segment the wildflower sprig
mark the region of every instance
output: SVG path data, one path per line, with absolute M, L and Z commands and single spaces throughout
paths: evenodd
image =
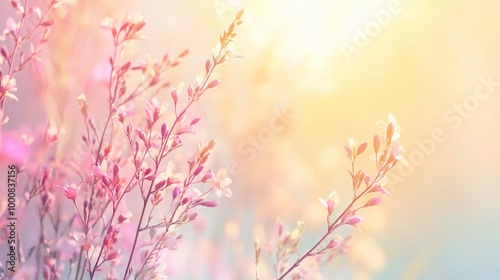
M 333 234 L 339 228 L 346 225 L 350 226 L 357 227 L 362 220 L 361 216 L 358 215 L 358 211 L 365 208 L 379 205 L 382 200 L 381 195 L 385 195 L 389 196 L 391 194 L 382 186 L 387 182 L 386 175 L 399 161 L 404 161 L 402 154 L 403 150 L 398 140 L 399 138 L 400 129 L 391 113 L 388 123 L 380 122 L 377 124 L 385 129 L 384 135 L 375 135 L 373 141 L 374 150 L 376 155 L 376 171 L 373 177 L 363 170 L 356 170 L 355 166 L 355 162 L 358 157 L 365 152 L 369 143 L 365 142 L 358 144 L 351 138 L 345 146 L 346 155 L 351 162 L 351 170 L 349 171 L 352 181 L 353 197 L 351 201 L 343 211 L 334 219 L 332 217 L 339 203 L 339 198 L 336 192 L 332 192 L 326 199 L 319 198 L 320 203 L 327 209 L 326 219 L 327 229 L 321 238 L 304 254 L 285 270 L 282 265 L 287 263 L 290 253 L 295 252 L 300 237 L 295 239 L 291 248 L 295 248 L 295 250 L 287 251 L 283 251 L 283 244 L 289 243 L 292 238 L 288 237 L 283 240 L 287 242 L 278 242 L 276 246 L 276 252 L 275 270 L 277 274 L 276 278 L 280 280 L 283 279 L 302 264 L 306 258 L 317 258 L 327 253 L 327 260 L 331 259 L 338 252 L 346 252 L 349 238 L 343 239 L 339 236 Z M 293 275 L 292 279 L 301 279 L 304 272 L 300 270 Z M 381 142 L 385 146 L 381 151 Z M 281 227 L 278 231 L 280 237 L 281 235 Z M 299 229 L 302 233 L 302 224 Z
M 197 207 L 216 207 L 217 203 L 207 197 L 212 192 L 230 197 L 232 193 L 228 186 L 232 183 L 223 167 L 216 175 L 206 165 L 211 152 L 215 146 L 215 141 L 211 140 L 206 144 L 199 143 L 197 153 L 180 164 L 171 154 L 185 146 L 184 138 L 193 133 L 201 118 L 192 116 L 192 106 L 209 90 L 219 85 L 221 81 L 211 78 L 216 67 L 237 56 L 231 48 L 235 35 L 234 28 L 241 23 L 242 12 L 239 12 L 227 31 L 221 36 L 212 56 L 205 64 L 205 74 L 186 89 L 187 99 L 181 103 L 183 86 L 174 87 L 164 78 L 167 70 L 178 65 L 180 59 L 188 54 L 187 50 L 172 59 L 167 53 L 158 61 L 149 59 L 145 62 L 135 63 L 125 59 L 127 48 L 133 41 L 144 38 L 139 34 L 146 24 L 140 15 L 117 20 L 106 19 L 101 26 L 104 30 L 110 31 L 113 38 L 114 51 L 109 61 L 111 67 L 108 88 L 108 113 L 102 129 L 97 126 L 89 111 L 90 106 L 84 94 L 77 99 L 87 132 L 82 138 L 90 152 L 92 162 L 88 172 L 82 175 L 83 183 L 79 185 L 67 184 L 59 188 L 75 206 L 83 231 L 82 237 L 79 241 L 80 247 L 76 276 L 80 277 L 86 272 L 93 280 L 107 263 L 111 269 L 108 277 L 118 277 L 115 270 L 121 267 L 123 279 L 134 278 L 153 278 L 166 272 L 156 261 L 165 249 L 174 249 L 183 236 L 175 232 L 177 228 L 194 220 L 198 216 Z M 124 201 L 127 194 L 138 193 L 140 211 L 135 214 L 138 219 L 129 255 L 118 249 L 123 224 L 129 222 L 134 213 L 127 212 L 124 217 Z M 136 109 L 137 101 L 147 97 L 142 119 Z M 134 269 L 132 261 L 136 251 L 140 251 L 140 265 Z M 170 100 L 161 101 L 160 94 L 170 86 Z M 137 73 L 140 77 L 134 85 L 131 77 Z M 209 185 L 205 190 L 194 185 Z

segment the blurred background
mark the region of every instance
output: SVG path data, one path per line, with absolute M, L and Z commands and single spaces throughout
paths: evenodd
M 106 63 L 111 47 L 110 38 L 98 28 L 102 19 L 141 12 L 147 20 L 146 40 L 134 46 L 133 58 L 159 57 L 167 51 L 177 54 L 189 46 L 191 53 L 170 78 L 173 82 L 193 82 L 196 75 L 204 71 L 204 63 L 222 32 L 240 9 L 245 9 L 244 22 L 237 31 L 236 49 L 245 58 L 222 65 L 216 73 L 223 83 L 198 104 L 195 111 L 204 118 L 197 131 L 201 138 L 218 140 L 212 166 L 227 168 L 232 179 L 233 198 L 221 200 L 217 208 L 205 211 L 192 232 L 185 228 L 186 240 L 172 256 L 177 261 L 173 279 L 253 279 L 253 239 L 263 240 L 271 233 L 277 215 L 282 218 L 287 228 L 292 229 L 300 218 L 305 222 L 304 239 L 300 247 L 303 252 L 323 234 L 325 211 L 317 200 L 336 190 L 343 204 L 350 201 L 349 163 L 343 147 L 348 138 L 371 142 L 373 134 L 383 132 L 375 123 L 393 113 L 402 129 L 401 140 L 409 166 L 398 165 L 393 171 L 387 187 L 391 194 L 379 207 L 365 210 L 360 232 L 350 228 L 341 233 L 354 235 L 353 248 L 347 256 L 341 256 L 322 270 L 325 279 L 496 279 L 500 273 L 500 224 L 497 214 L 500 210 L 500 125 L 500 75 L 499 2 L 494 0 L 473 1 L 411 1 L 401 0 L 369 1 L 237 0 L 129 1 L 76 1 L 60 13 L 62 24 L 55 25 L 45 57 L 55 62 L 48 73 L 50 82 L 35 81 L 28 71 L 18 83 L 20 103 L 8 103 L 11 120 L 3 131 L 13 131 L 24 125 L 43 126 L 46 117 L 65 129 L 67 144 L 78 138 L 79 116 L 71 113 L 77 110 L 76 97 L 85 91 L 91 105 L 100 97 L 91 95 L 99 86 L 99 71 Z M 272 267 L 261 264 L 262 279 L 271 279 Z M 358 167 L 373 171 L 373 163 L 367 155 Z M 0 6 L 0 19 L 6 19 L 5 0 Z M 196 263 L 198 269 L 187 269 Z

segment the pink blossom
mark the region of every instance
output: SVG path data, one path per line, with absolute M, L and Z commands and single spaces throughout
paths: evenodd
M 19 25 L 13 18 L 9 17 L 6 22 L 6 28 L 7 32 L 14 34 L 17 34 L 18 32 Z M 5 34 L 5 31 L 4 32 Z
M 25 163 L 28 159 L 29 153 L 29 144 L 25 140 L 21 138 L 15 133 L 4 132 L 0 134 L 0 161 L 3 161 L 12 163 L 21 164 Z
M 100 27 L 104 30 L 111 30 L 113 28 L 114 24 L 114 23 L 113 19 L 112 19 L 108 17 L 106 17 L 106 18 L 102 20 Z
M 148 123 L 148 127 L 151 128 L 154 123 L 163 115 L 164 115 L 167 110 L 167 104 L 165 103 L 161 103 L 155 98 L 152 99 L 147 101 L 146 104 L 147 106 L 145 110 L 146 114 L 146 118 Z
M 220 84 L 220 80 L 215 80 L 211 81 L 207 86 L 207 90 L 208 89 L 212 88 Z

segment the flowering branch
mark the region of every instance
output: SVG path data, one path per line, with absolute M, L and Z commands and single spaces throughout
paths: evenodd
M 320 198 L 319 201 L 324 205 L 327 210 L 327 230 L 319 240 L 302 256 L 293 263 L 286 271 L 283 266 L 288 260 L 289 254 L 297 252 L 297 247 L 302 231 L 303 223 L 299 221 L 299 226 L 293 231 L 284 235 L 281 223 L 278 229 L 278 237 L 275 269 L 277 274 L 276 279 L 282 280 L 300 265 L 306 258 L 319 256 L 329 251 L 338 250 L 345 250 L 345 239 L 343 242 L 339 237 L 330 239 L 326 245 L 321 245 L 340 227 L 346 225 L 357 227 L 362 220 L 357 214 L 358 210 L 368 207 L 379 205 L 382 200 L 380 196 L 375 196 L 368 199 L 360 205 L 358 202 L 371 194 L 379 194 L 390 195 L 383 187 L 387 180 L 385 175 L 400 161 L 406 162 L 402 156 L 402 148 L 398 141 L 400 129 L 391 113 L 389 116 L 389 124 L 379 122 L 379 126 L 385 127 L 385 133 L 383 136 L 375 135 L 373 141 L 377 171 L 372 179 L 365 171 L 355 169 L 355 159 L 367 149 L 367 141 L 358 145 L 353 139 L 349 139 L 348 143 L 345 147 L 347 155 L 351 162 L 351 170 L 349 171 L 352 180 L 353 198 L 348 205 L 334 221 L 331 217 L 339 202 L 339 198 L 335 192 L 332 192 L 327 199 Z M 381 142 L 384 142 L 385 147 L 380 154 L 379 151 Z M 256 257 L 260 253 L 256 248 Z
M 136 64 L 131 61 L 124 61 L 124 56 L 130 43 L 141 38 L 140 32 L 145 26 L 145 20 L 139 15 L 118 20 L 105 19 L 100 27 L 112 33 L 114 50 L 109 60 L 111 68 L 109 76 L 107 114 L 102 128 L 97 127 L 90 113 L 90 108 L 85 95 L 80 95 L 77 100 L 85 126 L 85 133 L 82 138 L 90 153 L 91 159 L 89 172 L 81 175 L 82 182 L 58 186 L 65 196 L 72 201 L 83 232 L 77 239 L 80 250 L 76 262 L 76 278 L 81 278 L 86 273 L 93 280 L 108 262 L 110 269 L 107 277 L 115 278 L 112 270 L 121 263 L 121 252 L 117 245 L 121 242 L 121 226 L 129 221 L 133 213 L 123 213 L 123 202 L 126 195 L 134 191 L 139 193 L 142 201 L 132 244 L 122 275 L 125 280 L 133 275 L 132 261 L 137 250 L 142 250 L 140 267 L 135 272 L 136 278 L 148 278 L 164 273 L 155 261 L 164 249 L 174 249 L 182 236 L 175 233 L 176 228 L 194 220 L 198 214 L 194 209 L 198 207 L 217 207 L 217 202 L 206 199 L 210 192 L 216 192 L 219 197 L 223 195 L 231 197 L 232 193 L 228 186 L 232 183 L 223 167 L 215 176 L 212 170 L 206 168 L 208 158 L 215 145 L 214 139 L 205 145 L 199 144 L 197 155 L 186 160 L 187 173 L 174 173 L 174 161 L 167 162 L 173 152 L 184 146 L 183 137 L 194 132 L 201 118 L 190 118 L 192 105 L 196 102 L 209 90 L 219 85 L 220 81 L 212 78 L 215 68 L 227 61 L 240 57 L 233 51 L 234 28 L 241 24 L 242 10 L 226 31 L 222 34 L 211 58 L 206 61 L 204 76 L 186 89 L 187 99 L 183 105 L 179 97 L 182 92 L 182 85 L 174 87 L 163 79 L 168 68 L 178 66 L 180 59 L 188 54 L 187 50 L 172 59 L 167 53 L 160 61 L 150 61 Z M 168 104 L 153 97 L 169 86 L 173 114 L 171 122 L 165 121 Z M 144 96 L 148 98 L 142 123 L 136 124 L 131 117 L 135 112 L 136 100 Z M 166 200 L 170 200 L 169 212 L 160 221 L 155 209 Z M 140 235 L 149 231 L 149 242 L 139 245 Z M 130 77 L 134 72 L 140 75 L 139 82 L 131 86 Z M 204 191 L 194 188 L 195 184 L 208 184 L 209 188 Z M 120 126 L 125 137 L 114 137 L 119 131 L 115 125 Z M 122 171 L 132 168 L 133 172 Z
M 10 49 L 7 43 L 1 45 L 0 68 L 0 127 L 8 122 L 8 116 L 3 116 L 6 98 L 10 98 L 19 102 L 18 97 L 14 94 L 17 90 L 15 75 L 19 72 L 32 60 L 40 60 L 37 56 L 41 51 L 42 46 L 47 42 L 54 20 L 47 18 L 50 11 L 60 6 L 60 1 L 52 0 L 46 8 L 35 6 L 30 6 L 26 0 L 22 4 L 20 0 L 11 0 L 10 3 L 12 7 L 21 18 L 17 21 L 9 16 L 6 22 L 6 27 L 0 36 L 0 43 L 10 39 L 11 43 Z M 33 37 L 38 33 L 42 33 L 41 37 L 35 42 Z M 29 50 L 25 50 L 25 45 L 30 41 L 34 41 L 30 43 Z

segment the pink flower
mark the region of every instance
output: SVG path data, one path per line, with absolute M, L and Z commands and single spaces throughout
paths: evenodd
M 72 200 L 75 201 L 79 188 L 80 190 L 81 184 L 77 186 L 75 183 L 71 184 L 71 186 L 66 183 L 65 182 L 65 186 L 58 186 L 59 188 L 63 190 L 64 194 L 67 198 Z
M 225 168 L 221 168 L 218 172 L 216 176 L 208 181 L 211 186 L 216 190 L 218 196 L 220 197 L 224 195 L 230 198 L 232 196 L 232 192 L 228 187 L 232 182 L 232 181 L 228 176 L 227 172 Z
M 322 203 L 327 209 L 329 214 L 330 214 L 334 211 L 336 206 L 339 202 L 339 198 L 335 190 L 334 193 L 333 191 L 325 201 L 323 198 L 319 198 L 320 203 Z
M 17 91 L 16 82 L 16 80 L 8 75 L 4 75 L 1 80 L 0 83 L 0 98 L 3 98 L 4 96 L 8 97 L 17 101 L 19 101 L 18 99 L 13 93 Z
M 210 180 L 212 180 L 215 176 L 215 175 L 211 169 L 209 169 L 205 174 L 201 180 L 201 182 L 205 183 L 209 181 Z

